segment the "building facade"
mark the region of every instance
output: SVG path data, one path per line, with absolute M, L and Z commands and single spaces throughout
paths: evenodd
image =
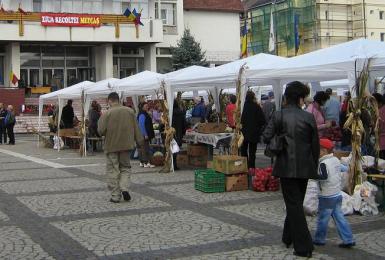
M 123 78 L 145 70 L 163 72 L 171 70 L 171 56 L 170 47 L 175 46 L 182 35 L 185 28 L 189 28 L 206 53 L 208 63 L 220 64 L 232 61 L 240 57 L 240 25 L 239 14 L 244 11 L 240 0 L 230 0 L 225 6 L 220 1 L 210 0 L 206 1 L 188 0 L 24 0 L 2 0 L 2 8 L 0 14 L 0 88 L 16 87 L 11 82 L 10 73 L 19 78 L 18 86 L 29 90 L 32 94 L 69 86 L 84 80 L 97 81 L 111 77 Z M 127 8 L 141 12 L 141 25 L 136 26 L 133 21 L 122 15 Z
M 354 39 L 363 38 L 385 41 L 385 1 L 381 0 L 277 0 L 274 6 L 271 0 L 246 0 L 247 11 L 246 18 L 242 23 L 246 20 L 249 28 L 249 43 L 248 48 L 249 54 L 254 54 L 262 52 L 268 52 L 271 11 L 273 7 L 273 16 L 275 28 L 276 40 L 276 53 L 281 56 L 285 56 L 289 57 L 327 47 Z

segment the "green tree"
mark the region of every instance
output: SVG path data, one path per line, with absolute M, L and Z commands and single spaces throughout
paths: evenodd
M 172 66 L 174 70 L 182 69 L 191 66 L 195 65 L 204 66 L 208 66 L 205 57 L 205 52 L 201 48 L 200 43 L 196 42 L 189 29 L 185 29 L 183 36 L 178 42 L 176 47 L 171 47 L 172 61 Z

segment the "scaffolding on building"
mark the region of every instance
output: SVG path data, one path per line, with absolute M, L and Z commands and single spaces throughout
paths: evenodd
M 248 25 L 248 51 L 249 55 L 261 53 L 268 53 L 271 11 L 273 11 L 273 15 L 276 39 L 276 55 L 290 57 L 351 40 L 355 38 L 365 37 L 364 31 L 365 26 L 363 17 L 365 13 L 363 4 L 351 4 L 351 1 L 322 2 L 317 0 L 284 0 L 275 2 L 277 4 L 267 3 L 250 8 L 245 17 Z M 296 47 L 296 32 L 299 36 L 299 41 Z

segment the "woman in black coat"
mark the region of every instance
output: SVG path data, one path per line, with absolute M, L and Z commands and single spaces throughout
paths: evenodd
M 262 109 L 256 101 L 255 93 L 249 90 L 246 95 L 246 98 L 241 118 L 242 130 L 241 129 L 244 139 L 241 149 L 241 155 L 248 158 L 248 168 L 255 168 L 255 164 L 257 145 L 260 139 L 261 134 L 264 126 L 266 122 L 264 114 Z
M 317 126 L 313 115 L 301 109 L 304 103 L 305 97 L 309 95 L 309 88 L 300 82 L 296 81 L 288 84 L 285 93 L 286 107 L 280 111 L 275 112 L 271 120 L 263 133 L 264 140 L 267 144 L 275 135 L 283 134 L 285 138 L 283 151 L 277 156 L 273 171 L 273 175 L 280 178 L 281 182 L 282 191 L 286 207 L 286 216 L 283 233 L 282 240 L 288 248 L 293 242 L 294 246 L 294 255 L 301 256 L 310 257 L 314 248 L 304 213 L 303 207 L 303 203 L 306 191 L 308 179 L 318 179 L 317 171 L 319 156 L 319 140 Z
M 178 100 L 174 100 L 173 111 L 172 123 L 172 127 L 175 129 L 175 133 L 174 137 L 180 148 L 182 145 L 183 137 L 184 137 L 186 130 L 186 112 Z M 176 153 L 174 154 L 173 155 L 173 160 L 174 170 L 179 170 L 177 166 L 177 153 Z

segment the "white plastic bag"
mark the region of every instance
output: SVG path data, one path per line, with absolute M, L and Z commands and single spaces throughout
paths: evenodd
M 58 149 L 59 147 L 62 148 L 64 147 L 64 143 L 61 137 L 55 136 L 53 138 L 54 144 L 53 149 Z
M 180 150 L 180 148 L 175 139 L 174 138 L 171 142 L 171 152 L 174 154 L 179 152 Z
M 318 181 L 314 180 L 309 180 L 308 183 L 304 201 L 303 205 L 304 209 L 306 215 L 314 216 L 317 214 L 319 201 L 318 202 L 319 188 Z
M 378 189 L 376 186 L 367 181 L 366 181 L 361 185 L 357 185 L 354 190 L 353 198 L 353 202 L 354 210 L 359 212 L 363 215 L 377 215 L 378 213 L 378 205 L 375 201 L 375 196 Z
M 349 215 L 353 214 L 354 210 L 353 205 L 353 198 L 346 193 L 344 192 L 342 192 L 342 211 L 344 215 Z

